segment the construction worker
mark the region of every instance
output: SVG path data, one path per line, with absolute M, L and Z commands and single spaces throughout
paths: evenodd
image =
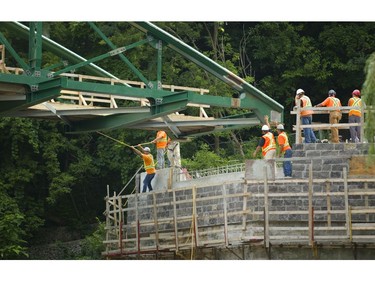
M 360 97 L 361 93 L 358 89 L 355 89 L 352 93 L 352 97 L 350 98 L 348 102 L 348 106 L 352 107 L 356 107 L 354 109 L 350 109 L 349 113 L 348 122 L 351 123 L 360 123 L 361 121 L 361 113 L 362 101 Z M 361 136 L 361 126 L 350 126 L 349 129 L 350 130 L 351 142 L 355 142 L 356 143 L 360 142 Z
M 312 105 L 311 101 L 309 97 L 305 95 L 305 93 L 303 89 L 298 89 L 296 92 L 295 103 L 297 107 L 298 105 L 302 108 L 301 113 L 300 111 L 301 121 L 302 125 L 311 125 L 312 123 L 312 117 L 313 111 L 308 109 L 302 109 L 307 107 L 312 107 Z M 312 128 L 303 128 L 304 138 L 304 142 L 307 143 L 313 143 L 317 142 L 317 140 L 313 131 Z
M 276 144 L 274 136 L 270 131 L 270 129 L 268 125 L 263 125 L 261 129 L 262 131 L 262 136 L 259 140 L 258 144 L 255 151 L 253 153 L 253 157 L 255 158 L 257 154 L 260 149 L 262 150 L 262 154 L 264 159 L 274 159 L 276 155 Z
M 139 146 L 142 151 L 142 152 L 137 149 L 133 146 L 131 146 L 131 147 L 135 153 L 139 155 L 143 160 L 144 162 L 144 168 L 146 172 L 146 175 L 143 182 L 143 187 L 142 192 L 147 192 L 147 187 L 150 192 L 153 190 L 151 183 L 152 179 L 155 177 L 155 173 L 156 173 L 154 161 L 153 156 L 149 147 L 147 147 L 143 148 L 140 144 L 136 146 Z
M 157 169 L 161 169 L 165 168 L 165 150 L 167 145 L 168 139 L 166 132 L 161 130 L 162 131 L 158 131 L 156 137 L 152 142 L 152 143 L 156 143 L 157 153 Z
M 328 107 L 341 107 L 341 101 L 337 98 L 336 97 L 336 93 L 332 88 L 328 93 L 328 97 L 322 102 L 316 105 L 315 107 L 319 107 L 323 106 Z M 329 121 L 331 125 L 334 124 L 338 124 L 342 117 L 342 115 L 341 110 L 337 109 L 338 110 L 334 110 L 330 111 L 329 117 Z M 331 127 L 331 143 L 339 143 L 339 136 L 338 131 L 339 131 L 337 127 Z
M 280 148 L 278 157 L 291 158 L 292 156 L 292 150 L 290 145 L 289 144 L 288 137 L 284 130 L 284 128 L 283 124 L 278 124 L 277 126 L 278 138 L 277 137 L 278 144 Z M 292 166 L 291 161 L 284 161 L 283 164 L 283 168 L 284 176 L 287 177 L 291 177 L 292 175 Z

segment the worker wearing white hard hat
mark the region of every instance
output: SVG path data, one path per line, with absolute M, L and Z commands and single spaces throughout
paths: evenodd
M 303 89 L 298 89 L 296 92 L 295 103 L 297 107 L 300 106 L 301 108 L 300 114 L 301 120 L 302 125 L 311 125 L 312 123 L 312 117 L 313 111 L 307 108 L 312 107 L 312 105 L 311 101 L 309 97 L 305 95 L 305 93 Z M 315 143 L 317 140 L 313 131 L 311 128 L 304 128 L 303 130 L 305 141 L 303 142 L 308 143 Z
M 141 151 L 132 146 L 131 147 L 136 154 L 140 156 L 143 160 L 144 164 L 144 168 L 146 172 L 146 175 L 144 179 L 143 184 L 142 192 L 146 192 L 148 187 L 149 192 L 153 190 L 151 183 L 151 182 L 155 176 L 156 173 L 154 160 L 149 147 L 145 147 L 143 148 L 139 143 L 138 147 L 140 147 Z
M 258 144 L 255 151 L 253 153 L 253 157 L 255 158 L 257 154 L 260 149 L 262 151 L 262 155 L 264 159 L 274 159 L 276 155 L 276 144 L 274 136 L 270 131 L 270 129 L 269 125 L 263 125 L 261 129 L 262 131 L 262 136 L 259 140 Z M 268 116 L 265 116 L 266 122 L 268 122 Z

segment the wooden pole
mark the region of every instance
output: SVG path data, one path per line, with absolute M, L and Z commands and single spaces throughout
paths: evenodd
M 269 192 L 268 187 L 267 170 L 267 166 L 264 166 L 264 236 L 265 246 L 268 250 L 270 244 L 269 237 L 269 213 L 268 190 Z
M 301 138 L 301 128 L 300 126 L 301 124 L 300 111 L 301 113 L 300 100 L 298 100 L 297 105 L 296 123 L 296 144 L 300 144 L 302 139 Z
M 138 188 L 136 188 L 135 197 L 135 217 L 136 227 L 135 231 L 136 235 L 136 247 L 138 251 L 138 256 L 140 253 L 140 236 L 139 229 L 140 231 L 139 216 L 139 212 L 138 205 L 139 195 Z M 139 178 L 138 176 L 137 178 Z
M 330 188 L 331 184 L 330 182 L 326 182 L 326 186 L 327 200 L 327 223 L 328 227 L 331 227 L 331 203 Z
M 222 187 L 223 204 L 224 216 L 224 236 L 225 246 L 227 247 L 229 245 L 228 238 L 228 227 L 227 214 L 227 210 L 226 193 L 226 184 L 223 184 Z
M 313 219 L 314 221 L 313 214 L 313 204 L 312 200 L 313 196 L 313 181 L 312 162 L 309 167 L 309 176 L 308 195 L 308 205 L 309 219 L 308 223 L 309 229 L 309 245 L 312 246 L 314 245 L 314 241 L 313 232 L 314 232 L 313 225 Z
M 243 193 L 243 208 L 242 225 L 242 230 L 245 231 L 246 231 L 246 227 L 247 211 L 246 213 L 247 207 L 247 197 L 248 197 L 246 193 L 247 191 L 247 185 L 245 184 L 243 184 L 243 189 L 244 187 L 243 191 L 244 195 Z
M 176 199 L 175 191 L 173 188 L 172 192 L 173 196 L 173 217 L 174 227 L 175 245 L 175 252 L 178 252 L 179 250 L 178 232 L 177 219 Z
M 363 100 L 361 100 L 361 117 L 360 121 L 361 125 L 360 126 L 360 142 L 363 143 L 364 141 L 364 127 L 365 111 L 365 105 Z
M 114 192 L 113 197 L 113 209 L 114 221 L 114 225 L 116 232 L 116 239 L 119 239 L 119 231 L 117 227 L 118 225 L 118 214 L 116 198 L 116 192 Z
M 157 208 L 156 205 L 156 194 L 154 193 L 152 194 L 153 198 L 153 216 L 154 220 L 155 234 L 155 244 L 157 251 L 159 248 L 159 241 L 158 224 Z
M 348 189 L 347 175 L 347 171 L 346 167 L 343 168 L 344 186 L 345 206 L 346 225 L 347 229 L 347 233 L 348 239 L 350 236 L 350 222 L 349 206 Z
M 365 191 L 365 206 L 367 210 L 369 207 L 369 203 L 368 196 L 367 191 L 368 193 L 368 183 L 366 182 L 364 183 Z M 369 213 L 366 213 L 366 222 L 369 222 Z
M 110 209 L 109 198 L 109 185 L 107 185 L 107 196 L 105 197 L 106 205 L 106 241 L 109 241 L 109 235 L 111 230 L 110 225 L 110 218 L 109 213 Z M 109 243 L 106 243 L 106 252 L 108 256 L 109 248 Z
M 349 211 L 348 209 L 349 217 L 348 215 L 349 220 L 348 225 L 349 223 L 349 239 L 351 243 L 352 241 L 352 217 L 351 206 L 349 206 Z
M 118 201 L 119 219 L 119 242 L 120 252 L 122 255 L 123 245 L 122 241 L 123 237 L 123 222 L 122 207 L 122 203 L 121 196 L 118 196 L 117 201 Z
M 198 247 L 199 245 L 199 236 L 198 223 L 197 214 L 196 197 L 196 186 L 193 186 L 193 209 L 194 227 L 194 235 L 195 247 Z

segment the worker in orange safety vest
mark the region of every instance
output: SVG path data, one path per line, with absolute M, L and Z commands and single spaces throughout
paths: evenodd
M 305 93 L 303 89 L 299 89 L 296 91 L 295 102 L 296 106 L 300 106 L 301 107 L 300 116 L 302 125 L 311 125 L 312 123 L 312 119 L 313 111 L 310 109 L 304 109 L 307 108 L 312 107 L 312 105 L 311 101 L 309 97 L 305 95 Z M 312 128 L 303 128 L 304 140 L 305 143 L 313 143 L 317 142 L 317 140 Z
M 168 137 L 165 131 L 160 130 L 159 132 L 158 130 L 156 137 L 156 138 L 151 142 L 156 144 L 157 152 L 157 169 L 161 169 L 165 168 L 165 150 L 167 146 L 168 142 Z
M 328 107 L 341 107 L 341 101 L 337 98 L 336 97 L 336 93 L 335 91 L 331 89 L 328 93 L 328 97 L 322 102 L 316 105 L 315 107 L 319 107 L 323 106 Z M 329 121 L 331 125 L 334 124 L 338 124 L 342 117 L 342 112 L 338 109 L 330 111 L 329 116 Z M 339 143 L 339 131 L 337 127 L 331 127 L 331 143 Z
M 352 107 L 356 107 L 354 109 L 350 109 L 349 113 L 348 122 L 351 123 L 360 123 L 361 121 L 361 113 L 362 101 L 360 97 L 361 95 L 360 91 L 356 88 L 352 93 L 352 97 L 350 98 L 348 102 L 348 106 Z M 350 126 L 349 129 L 350 130 L 351 142 L 356 142 L 354 143 L 360 142 L 361 136 L 361 126 Z
M 154 178 L 156 173 L 155 168 L 155 166 L 153 156 L 149 147 L 144 147 L 144 148 L 140 145 L 136 145 L 140 147 L 141 151 L 137 149 L 133 146 L 131 146 L 131 149 L 143 159 L 144 163 L 144 168 L 146 172 L 146 175 L 143 182 L 143 187 L 142 192 L 146 192 L 148 187 L 149 191 L 153 190 L 151 183 L 152 179 Z
M 291 158 L 292 156 L 292 151 L 291 147 L 289 143 L 288 137 L 285 131 L 284 132 L 284 128 L 283 124 L 278 124 L 277 127 L 278 136 L 277 139 L 279 147 L 280 147 L 279 156 L 284 156 L 284 158 Z M 291 161 L 284 161 L 283 164 L 283 168 L 284 176 L 287 177 L 291 177 L 292 175 L 292 166 Z
M 259 140 L 258 144 L 255 151 L 253 153 L 253 157 L 255 158 L 259 150 L 262 150 L 262 154 L 264 159 L 274 159 L 276 156 L 276 144 L 274 136 L 270 131 L 270 129 L 268 125 L 263 125 L 261 131 L 262 129 L 262 136 Z

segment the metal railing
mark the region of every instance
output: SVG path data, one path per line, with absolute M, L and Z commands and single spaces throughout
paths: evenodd
M 225 174 L 237 172 L 244 172 L 245 170 L 245 163 L 237 163 L 235 164 L 228 165 L 217 167 L 213 167 L 213 168 L 188 171 L 179 172 L 179 174 L 185 174 L 188 180 L 189 179 L 194 179 L 211 176 L 222 174 Z

